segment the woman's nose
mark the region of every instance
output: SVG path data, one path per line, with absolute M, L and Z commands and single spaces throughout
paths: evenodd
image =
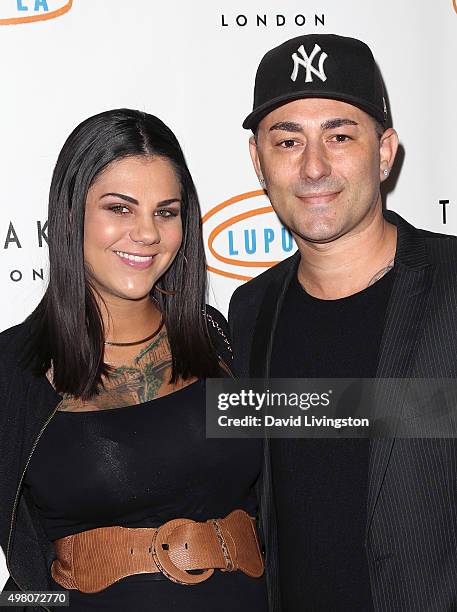
M 146 244 L 155 244 L 160 242 L 160 233 L 156 225 L 154 217 L 150 215 L 138 216 L 135 220 L 134 226 L 132 228 L 129 233 L 131 240 L 134 242 Z

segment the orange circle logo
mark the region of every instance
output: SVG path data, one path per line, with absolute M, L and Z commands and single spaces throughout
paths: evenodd
M 56 18 L 70 11 L 74 0 L 15 0 L 11 3 L 16 5 L 14 12 L 11 7 L 8 8 L 4 6 L 0 6 L 0 25 L 17 25 L 31 22 L 44 21 Z
M 291 254 L 296 249 L 291 234 L 282 225 L 276 215 L 263 190 L 256 190 L 237 195 L 219 204 L 207 212 L 202 219 L 204 233 L 208 250 L 209 271 L 231 279 L 247 281 Z

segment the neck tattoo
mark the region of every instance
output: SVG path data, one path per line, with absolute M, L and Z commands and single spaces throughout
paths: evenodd
M 367 287 L 371 286 L 379 280 L 389 272 L 394 266 L 394 259 L 392 259 L 389 263 L 378 271 L 376 273 L 371 279 L 368 284 Z

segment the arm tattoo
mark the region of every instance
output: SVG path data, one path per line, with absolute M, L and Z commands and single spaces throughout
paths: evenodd
M 372 277 L 367 286 L 368 287 L 374 284 L 375 283 L 388 273 L 394 266 L 394 260 L 391 260 L 387 265 L 381 269 Z
M 104 384 L 97 395 L 86 401 L 69 396 L 65 396 L 59 407 L 60 411 L 81 411 L 110 409 L 138 404 L 154 399 L 158 394 L 162 385 L 168 383 L 171 373 L 171 352 L 166 332 L 164 329 L 155 339 L 134 358 L 132 364 L 118 367 L 104 380 Z

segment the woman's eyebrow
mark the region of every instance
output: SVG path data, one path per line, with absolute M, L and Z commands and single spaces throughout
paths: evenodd
M 175 203 L 181 204 L 181 200 L 177 198 L 172 198 L 170 199 L 164 200 L 160 202 L 158 202 L 157 206 L 163 207 L 171 205 Z
M 128 196 L 124 194 L 113 192 L 108 192 L 110 193 L 106 193 L 99 198 L 101 199 L 108 196 L 112 196 L 117 197 L 126 201 L 133 204 L 138 204 L 138 201 L 134 198 L 130 196 Z
M 110 192 L 102 195 L 100 199 L 111 196 L 112 197 L 116 197 L 124 200 L 130 203 L 138 205 L 140 203 L 136 199 L 130 196 L 123 194 L 115 192 Z M 175 203 L 181 204 L 181 200 L 178 198 L 170 198 L 157 203 L 157 206 L 163 207 L 171 205 Z

